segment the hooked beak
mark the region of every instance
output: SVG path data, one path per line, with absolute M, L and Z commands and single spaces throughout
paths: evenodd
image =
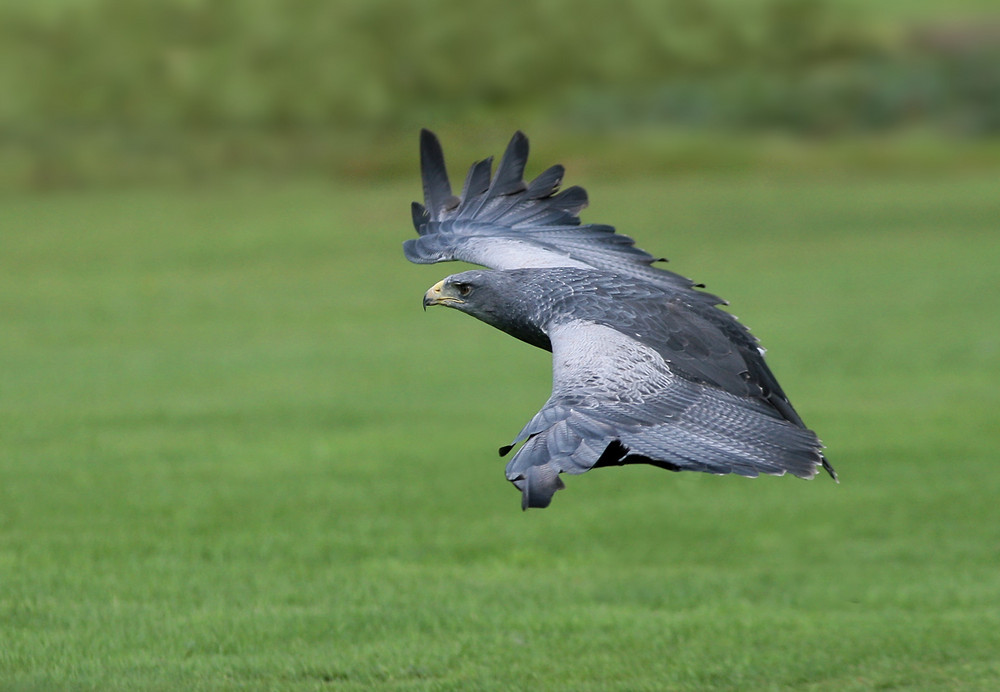
M 423 298 L 423 306 L 426 311 L 427 306 L 440 305 L 444 305 L 455 304 L 465 302 L 455 296 L 444 294 L 445 280 L 441 280 L 429 289 L 428 289 Z

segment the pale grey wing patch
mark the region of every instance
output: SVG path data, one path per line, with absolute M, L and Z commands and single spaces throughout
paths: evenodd
M 779 418 L 760 400 L 738 396 L 673 375 L 659 353 L 609 327 L 586 322 L 571 322 L 549 330 L 553 351 L 553 394 L 543 408 L 530 421 L 504 453 L 519 442 L 525 442 L 506 466 L 506 476 L 521 490 L 523 507 L 545 507 L 560 487 L 559 473 L 579 474 L 599 466 L 646 463 L 672 470 L 686 470 L 754 477 L 762 473 L 776 475 L 788 473 L 804 478 L 813 478 L 822 462 L 821 444 L 812 432 Z
M 499 270 L 530 268 L 554 268 L 558 267 L 593 268 L 587 262 L 574 259 L 565 251 L 532 242 L 524 237 L 511 237 L 504 234 L 463 236 L 459 233 L 441 232 L 424 235 L 404 242 L 404 254 L 412 263 L 427 264 L 453 260 L 459 260 Z
M 585 320 L 571 320 L 549 327 L 548 333 L 553 349 L 553 395 L 586 398 L 611 396 L 617 399 L 638 400 L 645 394 L 667 386 L 674 377 L 661 356 L 652 348 L 643 344 L 611 327 Z

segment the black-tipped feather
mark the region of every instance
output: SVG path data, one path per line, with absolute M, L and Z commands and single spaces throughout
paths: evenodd
M 439 220 L 443 212 L 455 205 L 457 201 L 452 194 L 442 148 L 438 139 L 433 133 L 425 129 L 421 131 L 420 148 L 421 169 L 425 202 L 432 220 Z
M 526 165 L 529 149 L 528 140 L 522 132 L 517 131 L 510 141 L 500 162 L 490 187 L 490 195 L 495 196 L 504 196 L 524 191 L 527 187 L 523 180 L 523 173 Z
M 529 184 L 525 192 L 527 197 L 531 199 L 539 199 L 550 196 L 558 190 L 564 175 L 564 167 L 558 164 L 556 164 L 547 169 L 533 180 Z
M 468 204 L 474 199 L 488 191 L 490 185 L 492 162 L 492 157 L 491 157 L 476 163 L 470 167 L 462 192 L 462 203 L 456 212 L 460 215 L 468 212 Z
M 416 201 L 411 204 L 411 211 L 413 224 L 419 235 L 424 235 L 427 231 L 427 225 L 430 220 L 430 217 L 425 207 Z

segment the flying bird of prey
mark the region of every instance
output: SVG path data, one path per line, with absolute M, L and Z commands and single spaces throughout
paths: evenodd
M 597 467 L 643 463 L 674 471 L 688 470 L 755 477 L 762 473 L 813 478 L 821 467 L 837 480 L 815 433 L 806 427 L 765 362 L 756 338 L 729 313 L 717 307 L 725 302 L 684 277 L 654 266 L 655 259 L 609 225 L 581 223 L 577 213 L 588 204 L 585 190 L 576 186 L 558 192 L 565 169 L 556 164 L 526 183 L 522 178 L 528 155 L 528 139 L 518 131 L 511 140 L 494 173 L 491 158 L 472 164 L 459 196 L 452 193 L 440 143 L 433 133 L 423 130 L 420 151 L 424 204 L 413 202 L 412 213 L 418 237 L 404 241 L 404 255 L 415 264 L 460 260 L 489 268 L 462 272 L 443 279 L 425 292 L 423 306 L 444 305 L 469 314 L 521 340 L 552 352 L 553 382 L 551 397 L 510 443 L 499 450 L 502 457 L 521 444 L 505 468 L 507 478 L 522 492 L 522 509 L 548 506 L 555 491 L 564 487 L 560 473 L 580 474 Z

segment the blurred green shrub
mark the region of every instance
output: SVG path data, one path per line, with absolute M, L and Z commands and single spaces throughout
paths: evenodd
M 911 127 L 932 127 L 951 134 L 971 136 L 1000 134 L 1000 25 L 995 36 L 973 36 L 957 45 L 907 45 L 860 53 L 848 59 L 773 65 L 766 69 L 741 64 L 715 73 L 666 78 L 644 91 L 605 90 L 579 90 L 569 109 L 575 120 L 583 124 L 609 126 L 614 125 L 668 123 L 697 128 L 720 128 L 739 131 L 780 131 L 811 135 L 868 133 Z
M 144 150 L 178 149 L 177 137 L 187 138 L 214 160 L 240 159 L 253 133 L 302 139 L 303 133 L 347 140 L 361 132 L 400 132 L 428 123 L 477 122 L 506 115 L 544 118 L 587 126 L 625 127 L 641 124 L 818 134 L 861 132 L 917 125 L 963 134 L 1000 133 L 1000 31 L 915 32 L 907 41 L 879 32 L 826 0 L 623 0 L 613 3 L 548 0 L 520 3 L 498 0 L 142 0 L 52 0 L 46 3 L 0 3 L 0 157 L 6 170 L 60 169 L 60 157 L 76 157 L 70 168 L 98 168 L 110 152 L 128 150 L 140 168 Z
M 581 3 L 576 0 L 550 0 L 518 4 L 488 0 L 338 0 L 213 0 L 93 0 L 44 15 L 29 4 L 0 5 L 0 54 L 7 69 L 0 73 L 0 87 L 8 97 L 0 108 L 0 122 L 8 126 L 23 124 L 208 127 L 217 126 L 292 127 L 414 124 L 427 116 L 552 102 L 576 87 L 643 90 L 669 76 L 712 74 L 735 67 L 767 70 L 809 65 L 868 51 L 870 41 L 853 25 L 839 20 L 817 0 L 762 0 L 750 3 L 690 1 L 625 0 L 617 3 Z

